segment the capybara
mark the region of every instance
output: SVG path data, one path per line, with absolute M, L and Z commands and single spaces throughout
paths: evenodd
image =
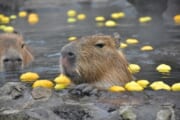
M 73 41 L 66 45 L 61 49 L 60 66 L 61 72 L 71 78 L 74 83 L 76 84 L 85 83 L 89 83 L 94 86 L 100 89 L 106 89 L 113 85 L 123 85 L 134 78 L 132 76 L 128 69 L 128 63 L 125 57 L 122 52 L 118 49 L 116 43 L 116 39 L 108 35 L 96 34 L 98 35 L 95 35 L 83 37 L 75 41 Z
M 0 71 L 18 71 L 22 69 L 26 66 L 30 64 L 33 60 L 34 58 L 30 50 L 26 44 L 25 43 L 23 39 L 22 35 L 17 34 L 13 33 L 1 33 L 0 36 Z

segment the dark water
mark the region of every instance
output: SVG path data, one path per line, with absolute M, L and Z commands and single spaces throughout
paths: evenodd
M 180 30 L 180 26 L 170 25 L 164 24 L 162 20 L 156 23 L 150 23 L 145 25 L 141 25 L 137 24 L 136 15 L 133 8 L 129 7 L 118 6 L 111 4 L 106 4 L 99 6 L 95 4 L 91 6 L 87 5 L 82 5 L 75 3 L 74 4 L 59 6 L 61 7 L 43 8 L 35 10 L 40 16 L 40 22 L 35 25 L 29 25 L 25 19 L 20 18 L 12 23 L 18 31 L 20 31 L 25 37 L 27 43 L 33 50 L 36 59 L 32 65 L 23 71 L 31 71 L 39 73 L 42 79 L 54 79 L 59 73 L 59 62 L 60 50 L 64 44 L 70 42 L 66 39 L 70 36 L 76 36 L 78 37 L 100 33 L 108 34 L 111 35 L 115 32 L 120 33 L 124 42 L 126 38 L 134 37 L 138 39 L 140 43 L 136 45 L 130 45 L 123 50 L 127 57 L 130 63 L 134 63 L 141 66 L 141 71 L 135 75 L 137 79 L 147 79 L 151 81 L 159 80 L 163 80 L 167 83 L 171 84 L 180 81 Z M 115 28 L 97 27 L 93 17 L 100 15 L 106 16 L 108 19 L 111 12 L 123 11 L 127 14 L 126 18 L 118 21 L 118 27 Z M 84 21 L 77 21 L 76 23 L 70 24 L 66 22 L 67 17 L 65 12 L 69 9 L 75 9 L 79 13 L 84 13 L 87 15 L 87 19 Z M 172 69 L 171 73 L 167 75 L 159 74 L 156 70 L 157 65 L 162 64 L 162 63 L 170 65 Z M 152 45 L 155 51 L 145 52 L 140 51 L 140 47 L 144 45 Z M 15 79 L 18 80 L 18 77 L 14 77 L 13 80 Z M 7 79 L 3 81 L 9 81 L 12 79 Z

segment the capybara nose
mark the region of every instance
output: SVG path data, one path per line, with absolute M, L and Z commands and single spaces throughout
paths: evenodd
M 22 58 L 18 57 L 5 57 L 3 60 L 3 64 L 5 72 L 6 71 L 16 71 L 21 70 L 22 66 L 23 66 L 23 62 Z
M 3 59 L 4 64 L 14 64 L 21 65 L 22 63 L 22 59 L 19 57 L 15 58 L 4 58 L 4 61 Z
M 6 58 L 2 61 L 5 63 L 9 63 L 7 62 L 11 63 L 9 62 L 16 63 L 22 63 L 22 59 L 20 58 Z

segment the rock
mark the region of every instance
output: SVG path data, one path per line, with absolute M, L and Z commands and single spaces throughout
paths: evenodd
M 41 87 L 37 87 L 33 89 L 32 92 L 32 97 L 35 99 L 49 99 L 50 98 L 52 94 L 52 90 L 48 88 Z
M 136 115 L 133 110 L 133 107 L 131 106 L 123 106 L 121 107 L 120 108 L 119 113 L 123 120 L 136 120 Z
M 34 108 L 36 109 L 31 109 L 27 111 L 26 112 L 27 116 L 29 116 L 31 118 L 39 120 L 64 120 L 60 118 L 53 113 L 50 109 L 44 108 Z
M 156 120 L 175 120 L 175 116 L 173 106 L 172 104 L 166 104 L 162 106 L 163 108 L 158 112 L 156 116 Z
M 1 113 L 6 114 L 15 114 L 19 112 L 19 110 L 5 110 Z
M 4 86 L 0 88 L 0 93 L 1 97 L 4 96 L 6 96 L 7 98 L 7 96 L 12 99 L 18 99 L 18 98 L 23 96 L 24 89 L 26 88 L 22 83 L 18 82 L 10 82 L 4 85 Z
M 3 12 L 12 11 L 10 12 L 18 11 L 20 7 L 22 7 L 24 3 L 25 0 L 18 0 L 9 2 L 5 0 L 1 0 L 0 3 L 0 9 L 1 13 L 3 10 Z
M 156 120 L 171 120 L 171 111 L 167 109 L 163 109 L 165 110 L 160 110 L 157 114 Z
M 91 119 L 92 117 L 86 110 L 81 107 L 77 105 L 65 105 L 61 106 L 54 108 L 53 112 L 58 116 L 63 119 L 68 119 L 72 120 L 71 119 L 75 120 L 84 119 Z
M 113 93 L 105 91 L 101 91 L 100 96 L 87 96 L 83 97 L 71 95 L 66 88 L 64 91 L 55 92 L 51 89 L 45 88 L 40 88 L 42 87 L 32 89 L 31 87 L 26 87 L 23 83 L 17 82 L 11 82 L 6 84 L 0 88 L 0 120 L 46 120 L 146 120 L 175 120 L 180 118 L 179 113 L 180 110 L 179 97 L 180 94 L 176 92 L 160 91 L 153 92 L 155 91 L 133 92 Z
M 17 110 L 18 111 L 11 110 L 7 111 L 10 113 L 6 114 L 8 113 L 4 114 L 1 113 L 0 116 L 0 120 L 39 120 L 32 117 L 29 116 L 23 112 L 21 112 Z
M 129 2 L 135 7 L 138 12 L 140 16 L 145 16 L 143 15 L 148 16 L 154 16 L 158 17 L 162 15 L 162 13 L 166 10 L 167 6 L 167 4 L 168 0 L 158 0 L 160 1 L 152 0 L 147 1 L 141 0 L 126 0 Z
M 86 83 L 82 83 L 84 84 L 80 84 L 73 87 L 69 89 L 69 93 L 71 93 L 73 95 L 82 96 L 80 97 L 87 96 L 98 96 L 99 91 L 98 90 L 98 89 L 91 85 Z
M 58 106 L 52 108 L 53 112 L 62 119 L 69 120 L 95 120 L 106 119 L 109 115 L 110 114 L 106 111 L 98 107 L 94 104 L 87 103 L 83 104 L 75 103 L 65 103 L 65 104 Z

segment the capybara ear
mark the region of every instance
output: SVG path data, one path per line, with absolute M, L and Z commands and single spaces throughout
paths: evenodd
M 23 46 L 22 50 L 23 48 L 23 53 L 24 65 L 26 66 L 31 63 L 34 59 L 34 56 L 33 56 L 31 51 L 29 47 L 24 44 L 23 44 L 22 48 Z
M 115 41 L 116 47 L 117 48 L 119 48 L 120 43 L 121 39 L 121 35 L 119 33 L 115 32 L 114 31 L 113 36 Z

